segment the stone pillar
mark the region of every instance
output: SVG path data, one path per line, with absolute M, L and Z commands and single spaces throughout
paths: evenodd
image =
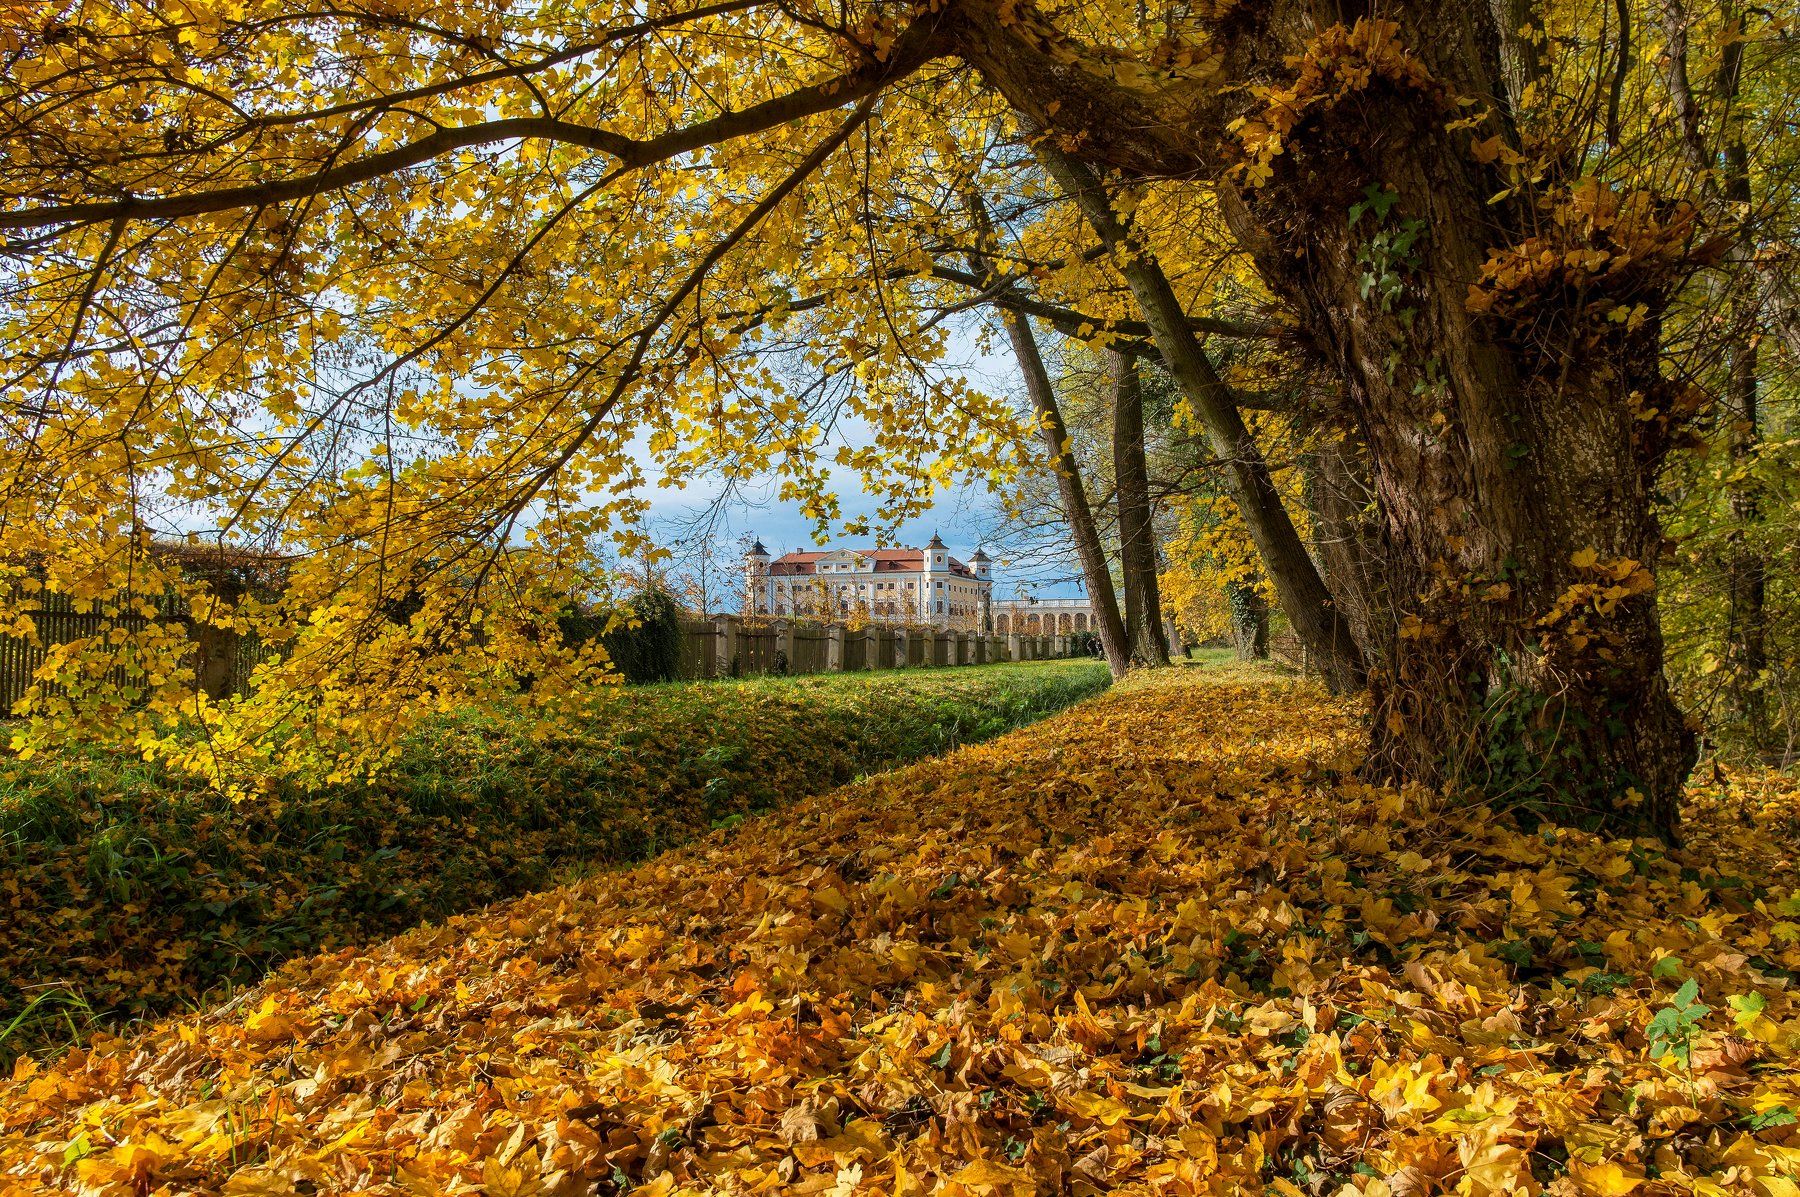
M 864 668 L 868 670 L 876 670 L 881 666 L 878 658 L 881 642 L 879 630 L 872 625 L 864 629 L 862 634 L 865 638 L 864 661 Z
M 1022 659 L 1021 652 L 1021 634 L 1013 630 L 1006 635 L 1006 649 L 1009 661 L 1017 661 Z
M 728 615 L 715 616 L 717 658 L 716 663 L 716 675 L 721 676 L 729 676 L 738 653 L 738 633 L 739 619 Z
M 895 668 L 905 668 L 909 663 L 908 643 L 909 633 L 905 628 L 896 628 L 894 635 L 893 649 L 895 657 L 894 664 Z
M 846 630 L 842 625 L 834 624 L 827 629 L 827 658 L 826 667 L 828 672 L 842 672 L 844 668 L 844 639 Z
M 775 625 L 775 650 L 778 655 L 777 661 L 786 661 L 786 673 L 798 673 L 794 652 L 794 625 L 792 620 L 782 620 Z

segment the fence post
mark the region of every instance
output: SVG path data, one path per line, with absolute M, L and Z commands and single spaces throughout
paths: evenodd
M 739 622 L 735 617 L 727 615 L 718 615 L 714 620 L 717 636 L 717 674 L 722 677 L 731 675 L 738 656 L 738 642 L 737 631 Z
M 774 650 L 779 661 L 784 661 L 786 672 L 791 673 L 797 672 L 795 655 L 794 620 L 782 620 L 775 625 L 775 633 Z
M 845 628 L 840 624 L 832 624 L 827 629 L 826 671 L 831 672 L 842 672 L 844 667 L 844 646 Z

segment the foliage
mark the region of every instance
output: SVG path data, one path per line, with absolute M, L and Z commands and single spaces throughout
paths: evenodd
M 1156 339 L 1119 267 L 1142 247 L 1166 270 L 1195 332 L 1261 342 L 1290 374 L 1328 356 L 1324 403 L 1276 405 L 1365 437 L 1399 604 L 1513 573 L 1496 611 L 1455 611 L 1461 638 L 1387 639 L 1418 716 L 1448 707 L 1496 650 L 1518 653 L 1562 585 L 1579 523 L 1623 519 L 1596 547 L 1659 567 L 1647 510 L 1660 465 L 1704 396 L 1663 386 L 1718 374 L 1696 329 L 1749 296 L 1758 340 L 1792 299 L 1794 37 L 1787 6 L 1676 0 L 1345 9 L 1209 0 L 1160 15 L 1097 2 L 805 3 L 746 0 L 649 10 L 625 0 L 193 4 L 180 0 L 8 0 L 0 40 L 2 377 L 0 565 L 118 615 L 120 631 L 61 651 L 48 671 L 59 684 L 16 731 L 20 750 L 105 737 L 244 793 L 272 774 L 339 783 L 381 767 L 421 715 L 530 688 L 545 726 L 576 718 L 602 661 L 561 657 L 554 619 L 607 544 L 632 557 L 656 485 L 763 478 L 820 526 L 847 521 L 831 477 L 855 473 L 884 521 L 898 524 L 951 480 L 1001 486 L 1029 450 L 1017 414 L 947 361 L 971 303 L 1017 303 L 1077 342 Z M 196 696 L 185 628 L 134 614 L 175 590 L 200 622 L 281 646 L 254 696 L 221 704 Z M 280 595 L 245 603 L 156 566 L 145 541 L 206 526 L 232 551 L 267 547 L 290 563 Z M 1135 245 L 1106 253 L 1032 159 L 1052 144 L 1094 173 Z M 1662 684 L 1648 600 L 1621 609 L 1632 660 L 1577 657 L 1555 663 L 1574 696 L 1637 664 Z M 1672 708 L 1650 701 L 1666 759 L 1656 798 L 1671 798 L 1688 759 Z M 0 596 L 0 627 L 28 631 L 36 596 L 20 586 Z M 1551 477 L 1604 442 L 1616 458 L 1578 486 Z M 971 250 L 1005 276 L 970 285 Z
M 1692 791 L 1689 851 L 1544 826 L 1533 833 L 1423 795 L 1351 782 L 1356 716 L 1312 687 L 1210 668 L 1167 670 L 1004 740 L 808 800 L 628 871 L 607 873 L 390 941 L 301 961 L 241 1001 L 17 1070 L 0 1094 L 0 1172 L 18 1192 L 482 1191 L 488 1194 L 620 1192 L 1420 1194 L 1786 1193 L 1800 1170 L 1799 878 L 1793 864 L 1800 789 L 1778 774 L 1746 774 Z
M 565 640 L 573 644 L 598 639 L 607 656 L 628 683 L 639 684 L 673 681 L 679 674 L 682 636 L 681 612 L 674 598 L 664 589 L 650 588 L 631 596 L 618 610 L 601 612 L 578 611 L 563 614 L 558 621 Z
M 857 775 L 988 737 L 1090 694 L 1107 684 L 1105 668 L 1085 663 L 1041 663 L 971 669 L 615 689 L 592 719 L 548 738 L 527 711 L 464 712 L 421 732 L 405 745 L 397 768 L 377 782 L 309 792 L 280 790 L 233 804 L 205 787 L 121 753 L 71 752 L 0 765 L 0 1032 L 0 1054 L 94 1020 L 168 1009 L 218 987 L 252 982 L 281 959 L 394 931 L 542 886 L 565 866 L 640 859 L 724 821 L 842 783 Z
M 1772 412 L 1764 441 L 1748 460 L 1734 460 L 1717 444 L 1681 463 L 1670 482 L 1669 531 L 1679 545 L 1663 573 L 1659 599 L 1668 638 L 1670 675 L 1686 709 L 1703 722 L 1719 751 L 1738 760 L 1766 753 L 1778 761 L 1800 761 L 1800 569 L 1796 569 L 1794 547 L 1800 543 L 1800 405 L 1793 402 L 1800 390 L 1791 380 L 1784 391 L 1774 392 L 1788 401 Z M 1757 676 L 1738 679 L 1725 637 L 1731 621 L 1722 561 L 1735 549 L 1747 549 L 1768 564 L 1765 595 L 1767 662 Z M 1768 725 L 1758 735 L 1733 708 L 1731 688 L 1738 681 L 1764 696 Z M 1754 486 L 1763 500 L 1763 517 L 1750 525 L 1732 516 L 1727 501 L 1734 487 Z

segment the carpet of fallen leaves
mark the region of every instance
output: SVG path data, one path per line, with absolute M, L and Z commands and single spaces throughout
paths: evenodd
M 1004 739 L 814 798 L 649 862 L 360 949 L 308 959 L 228 1006 L 81 1049 L 50 1065 L 22 1060 L 0 1090 L 0 1188 L 9 1193 L 688 1193 L 1794 1193 L 1799 1163 L 1800 917 L 1789 845 L 1800 800 L 1777 776 L 1696 787 L 1685 850 L 1537 829 L 1347 779 L 1358 737 L 1352 714 L 1303 684 L 1184 670 L 1128 686 Z
M 91 1017 L 100 1023 L 198 1005 L 205 993 L 257 983 L 282 959 L 374 939 L 550 885 L 572 865 L 639 861 L 718 824 L 1011 729 L 1106 688 L 1105 664 L 1089 661 L 1042 662 L 620 688 L 594 717 L 553 733 L 513 711 L 458 712 L 407 744 L 395 768 L 373 781 L 308 792 L 289 787 L 237 802 L 127 756 L 74 753 L 21 760 L 0 756 L 0 1075 L 18 1052 L 66 1042 Z

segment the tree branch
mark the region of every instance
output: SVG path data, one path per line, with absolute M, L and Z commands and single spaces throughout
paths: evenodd
M 916 20 L 889 48 L 887 54 L 875 63 L 740 110 L 734 110 L 648 140 L 633 139 L 611 131 L 549 117 L 505 118 L 441 130 L 408 144 L 298 178 L 166 196 L 137 197 L 0 212 L 0 230 L 119 220 L 176 219 L 213 212 L 277 204 L 344 188 L 418 165 L 461 149 L 518 140 L 538 140 L 575 145 L 617 158 L 620 171 L 638 169 L 700 148 L 770 129 L 871 96 L 919 67 L 940 51 L 936 16 Z

